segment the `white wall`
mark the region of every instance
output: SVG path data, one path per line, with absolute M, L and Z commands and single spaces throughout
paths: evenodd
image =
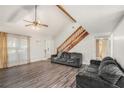
M 30 50 L 31 54 L 30 52 L 31 62 L 35 62 L 41 60 L 43 60 L 47 58 L 45 55 L 44 49 L 46 49 L 45 42 L 46 41 L 51 41 L 50 44 L 51 42 L 51 46 L 49 46 L 50 50 L 51 53 L 49 54 L 53 54 L 53 49 L 54 51 L 53 46 L 53 41 L 51 37 L 46 37 L 48 36 L 45 37 L 41 35 L 42 36 L 32 36 L 30 40 Z
M 91 59 L 94 59 L 95 57 L 95 44 L 94 46 L 95 42 L 94 44 L 95 40 L 94 42 L 94 36 L 90 34 L 91 35 L 89 35 L 76 45 L 70 52 L 77 52 L 82 53 L 83 57 L 83 62 L 81 63 L 85 64 L 89 64 Z
M 113 34 L 113 57 L 116 58 L 119 63 L 124 67 L 124 17 L 123 19 L 115 30 Z

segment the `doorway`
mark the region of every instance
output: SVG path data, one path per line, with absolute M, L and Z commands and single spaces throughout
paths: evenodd
M 110 37 L 99 37 L 97 38 L 96 39 L 96 59 L 101 60 L 105 57 L 107 56 L 111 56 L 111 51 L 110 47 L 111 49 L 111 44 L 109 38 Z

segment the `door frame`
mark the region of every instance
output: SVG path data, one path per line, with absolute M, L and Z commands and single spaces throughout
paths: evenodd
M 109 43 L 109 50 L 108 48 L 109 52 L 110 53 L 108 53 L 110 57 L 111 55 L 111 45 L 112 47 L 111 42 L 111 38 L 110 40 L 111 36 L 109 35 L 105 35 L 103 36 L 95 36 L 95 42 L 94 40 L 95 44 L 95 58 L 98 59 L 100 58 L 97 58 L 97 55 L 96 46 L 97 48 L 96 44 L 96 40 L 101 39 L 106 39 L 110 41 L 108 41 Z

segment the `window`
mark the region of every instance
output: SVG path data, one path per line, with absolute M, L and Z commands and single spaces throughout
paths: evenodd
M 23 36 L 18 35 L 8 34 L 7 40 L 8 46 L 8 66 L 12 66 L 19 65 L 23 64 L 28 63 L 30 58 L 29 57 L 29 37 Z

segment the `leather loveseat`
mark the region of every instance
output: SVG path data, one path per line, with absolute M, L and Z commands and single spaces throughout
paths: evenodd
M 79 67 L 77 68 L 81 67 L 82 63 L 82 54 L 81 53 L 71 52 L 72 53 L 68 52 L 61 52 L 63 53 L 59 53 L 56 55 L 52 55 L 51 57 L 51 61 L 52 63 L 56 63 L 70 66 L 77 67 Z

